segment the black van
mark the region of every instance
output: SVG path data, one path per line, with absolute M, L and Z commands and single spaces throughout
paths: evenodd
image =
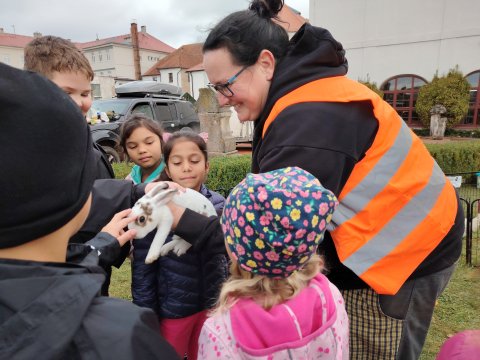
M 105 100 L 94 100 L 92 106 L 93 113 L 106 114 L 109 121 L 91 124 L 92 139 L 101 146 L 109 156 L 110 162 L 117 162 L 122 159 L 116 149 L 119 139 L 119 130 L 122 123 L 132 114 L 141 113 L 159 122 L 165 132 L 174 132 L 183 129 L 188 128 L 198 133 L 200 129 L 199 119 L 192 103 L 181 98 L 181 88 L 168 84 L 163 84 L 152 81 L 135 81 L 120 86 L 116 88 L 117 97 Z

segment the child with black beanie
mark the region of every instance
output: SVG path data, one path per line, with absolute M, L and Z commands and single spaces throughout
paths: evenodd
M 53 359 L 79 358 L 98 359 L 176 359 L 175 351 L 158 335 L 158 323 L 152 311 L 139 308 L 125 301 L 98 296 L 105 275 L 96 264 L 103 249 L 75 243 L 75 250 L 68 249 L 68 240 L 82 225 L 90 210 L 92 185 L 95 177 L 95 162 L 89 129 L 80 111 L 67 95 L 51 82 L 36 74 L 15 69 L 0 63 L 0 164 L 6 173 L 0 179 L 0 358 L 30 359 L 34 358 Z M 77 264 L 66 261 L 73 253 Z

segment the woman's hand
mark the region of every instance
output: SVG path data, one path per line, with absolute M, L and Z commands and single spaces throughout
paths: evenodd
M 102 228 L 101 232 L 106 232 L 115 237 L 121 246 L 134 238 L 136 234 L 136 229 L 130 229 L 126 231 L 123 229 L 130 223 L 137 218 L 134 216 L 129 216 L 132 210 L 130 209 L 126 209 L 115 214 L 110 222 Z

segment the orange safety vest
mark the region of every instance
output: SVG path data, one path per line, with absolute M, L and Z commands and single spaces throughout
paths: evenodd
M 379 294 L 395 294 L 412 273 L 443 239 L 454 223 L 458 206 L 454 188 L 418 137 L 408 127 L 392 107 L 366 87 L 343 76 L 315 80 L 290 92 L 276 102 L 264 124 L 262 137 L 281 111 L 291 105 L 306 102 L 337 102 L 371 101 L 375 117 L 379 125 L 376 137 L 362 160 L 356 164 L 338 198 L 340 203 L 333 215 L 330 230 L 340 261 L 353 271 Z

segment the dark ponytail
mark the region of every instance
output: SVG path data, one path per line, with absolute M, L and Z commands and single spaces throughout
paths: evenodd
M 255 0 L 250 3 L 249 10 L 253 11 L 260 17 L 268 19 L 273 18 L 277 18 L 279 13 L 284 5 L 284 0 Z
M 277 61 L 281 59 L 285 55 L 289 41 L 287 31 L 271 20 L 277 17 L 284 5 L 284 0 L 254 0 L 250 3 L 249 10 L 240 11 L 230 14 L 218 23 L 210 32 L 203 46 L 203 52 L 222 48 L 226 48 L 232 56 L 234 63 L 238 65 L 253 65 L 257 60 L 261 51 L 265 49 L 271 51 Z

